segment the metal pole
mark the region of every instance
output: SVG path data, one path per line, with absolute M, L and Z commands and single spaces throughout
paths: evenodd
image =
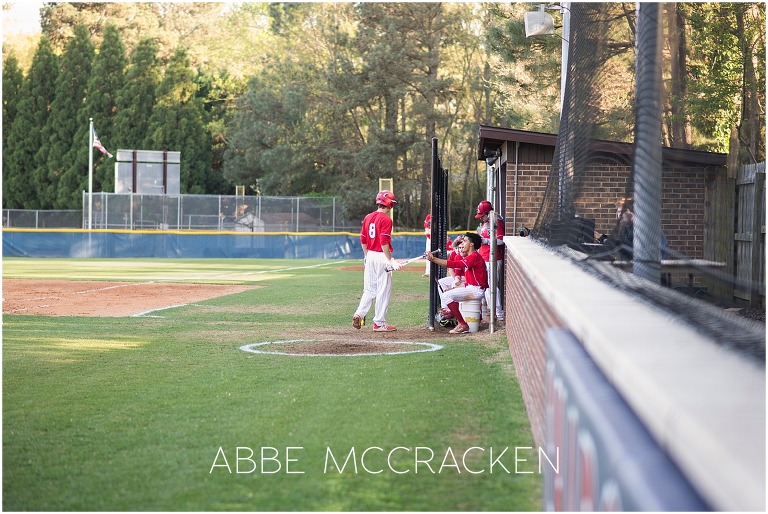
M 438 139 L 434 136 L 431 140 L 431 203 L 430 212 L 432 213 L 431 230 L 431 250 L 436 249 L 436 238 L 440 229 L 439 218 L 442 212 L 440 205 L 441 196 L 436 189 L 441 185 L 439 178 L 440 166 L 438 152 Z M 438 266 L 432 263 L 430 267 L 429 296 L 428 329 L 432 332 L 435 328 L 435 313 L 440 303 L 440 299 L 436 280 L 439 276 L 438 271 Z
M 656 283 L 660 283 L 661 275 L 660 263 L 661 217 L 661 132 L 662 128 L 661 115 L 661 43 L 660 14 L 661 4 L 640 2 L 638 6 L 637 38 L 636 109 L 637 114 L 634 164 L 635 190 L 634 194 L 633 271 L 636 275 Z
M 562 2 L 560 11 L 562 15 L 562 20 L 563 24 L 562 28 L 563 32 L 561 44 L 561 80 L 560 103 L 560 116 L 562 117 L 563 108 L 568 66 L 568 59 L 570 32 L 570 2 Z
M 485 199 L 492 201 L 493 199 L 494 191 L 493 183 L 494 167 L 493 163 L 487 166 L 487 170 L 486 177 L 487 177 L 486 184 L 486 192 Z
M 493 209 L 489 214 L 489 224 L 490 250 L 489 259 L 491 272 L 489 277 L 490 296 L 488 308 L 489 310 L 489 329 L 490 333 L 494 333 L 496 316 L 495 310 L 497 290 L 497 262 L 496 260 L 497 238 L 496 234 L 497 230 L 497 217 L 496 213 Z
M 92 201 L 93 181 L 93 154 L 92 150 L 93 146 L 93 118 L 89 118 L 89 144 L 88 148 L 89 162 L 88 194 L 88 218 L 87 229 L 92 230 L 92 213 L 93 205 Z
M 513 221 L 512 226 L 513 230 L 517 231 L 517 206 L 518 184 L 519 153 L 519 141 L 515 141 L 515 160 L 514 167 L 515 165 L 514 178 L 514 188 L 513 211 Z

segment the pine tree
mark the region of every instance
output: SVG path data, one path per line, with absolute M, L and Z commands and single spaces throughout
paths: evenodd
M 18 60 L 12 52 L 5 60 L 3 64 L 2 75 L 2 120 L 4 125 L 11 126 L 18 110 L 19 96 L 23 84 L 24 76 L 18 65 Z M 3 130 L 2 137 L 2 142 L 3 154 L 6 150 L 7 132 Z
M 191 69 L 186 53 L 183 49 L 178 49 L 169 62 L 164 76 L 157 89 L 157 101 L 150 120 L 147 138 L 144 145 L 145 149 L 176 151 L 181 151 L 181 193 L 204 194 L 208 192 L 208 186 L 211 179 L 211 139 L 206 130 L 205 112 L 201 99 L 196 96 L 197 86 L 194 73 Z
M 55 54 L 48 38 L 42 37 L 39 42 L 35 54 L 19 95 L 17 113 L 12 124 L 9 128 L 7 141 L 8 151 L 3 153 L 3 205 L 9 208 L 16 207 L 35 209 L 50 207 L 43 201 L 41 191 L 47 187 L 47 173 L 37 173 L 39 169 L 45 172 L 46 168 L 36 157 L 47 144 L 43 137 L 43 130 L 51 113 L 51 108 L 55 95 L 55 84 L 59 71 L 59 59 Z
M 2 74 L 2 121 L 5 127 L 11 127 L 17 114 L 24 77 L 18 65 L 18 60 L 12 52 L 6 59 L 3 65 Z M 14 173 L 18 175 L 18 169 L 10 169 L 6 167 L 4 161 L 3 172 L 3 202 L 4 206 L 13 206 L 8 208 L 14 208 L 18 205 L 13 198 L 9 198 L 9 192 L 8 185 L 17 177 L 11 178 L 9 174 Z M 8 139 L 9 130 L 2 130 L 2 151 L 6 158 L 9 154 Z
M 85 106 L 79 110 L 75 141 L 89 141 L 90 118 L 94 119 L 94 125 L 100 140 L 108 149 L 113 150 L 113 126 L 117 105 L 117 94 L 124 84 L 124 72 L 126 64 L 125 50 L 117 30 L 114 26 L 108 25 L 104 31 L 104 36 L 98 52 L 93 61 L 92 72 L 88 82 Z M 93 191 L 114 192 L 114 160 L 91 147 L 88 151 L 93 152 Z M 89 156 L 84 146 L 75 144 L 71 148 L 66 157 L 69 167 L 67 175 L 77 177 L 88 173 Z
M 90 77 L 94 55 L 94 49 L 86 25 L 77 25 L 74 36 L 69 42 L 61 59 L 61 67 L 56 82 L 56 92 L 52 107 L 52 111 L 43 135 L 47 140 L 47 145 L 43 147 L 46 166 L 43 170 L 38 169 L 38 177 L 46 174 L 49 181 L 48 186 L 42 193 L 45 208 L 64 209 L 74 209 L 82 206 L 82 192 L 87 189 L 87 169 L 72 170 L 72 163 L 67 160 L 68 154 L 73 147 L 80 148 L 82 153 L 88 151 L 89 138 L 76 139 L 78 132 L 78 114 L 84 107 L 87 96 L 87 84 Z
M 139 43 L 132 54 L 123 85 L 117 95 L 117 112 L 114 122 L 113 136 L 115 148 L 132 149 L 144 149 L 144 143 L 147 136 L 147 130 L 155 102 L 156 91 L 160 81 L 160 68 L 157 53 L 158 49 L 156 43 L 150 39 L 145 39 Z

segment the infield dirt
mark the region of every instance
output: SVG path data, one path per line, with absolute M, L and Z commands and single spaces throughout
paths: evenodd
M 130 316 L 157 309 L 192 303 L 230 294 L 242 292 L 260 286 L 121 282 L 81 281 L 60 281 L 3 279 L 3 314 L 11 314 L 53 316 L 73 316 L 118 317 Z

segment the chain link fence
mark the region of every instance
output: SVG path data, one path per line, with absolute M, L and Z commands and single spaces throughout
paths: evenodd
M 4 209 L 2 212 L 2 227 L 7 228 L 80 228 L 82 221 L 82 211 L 78 210 L 33 210 L 11 209 Z
M 89 228 L 89 211 L 93 213 L 90 222 L 90 229 L 224 231 L 247 232 L 318 232 L 358 231 L 359 227 L 351 227 L 345 219 L 343 205 L 336 197 L 286 197 L 207 195 L 152 195 L 105 193 L 93 193 L 90 206 L 87 192 L 83 194 L 83 211 L 3 210 L 3 227 L 26 228 Z

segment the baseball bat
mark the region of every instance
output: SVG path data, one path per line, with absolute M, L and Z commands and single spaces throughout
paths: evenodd
M 416 261 L 422 259 L 426 258 L 423 254 L 419 256 L 415 257 L 402 261 L 398 261 L 402 266 Z M 393 271 L 393 268 L 387 266 L 386 271 L 389 272 Z M 431 251 L 430 253 L 435 254 L 439 253 L 440 252 L 439 248 L 438 250 Z

